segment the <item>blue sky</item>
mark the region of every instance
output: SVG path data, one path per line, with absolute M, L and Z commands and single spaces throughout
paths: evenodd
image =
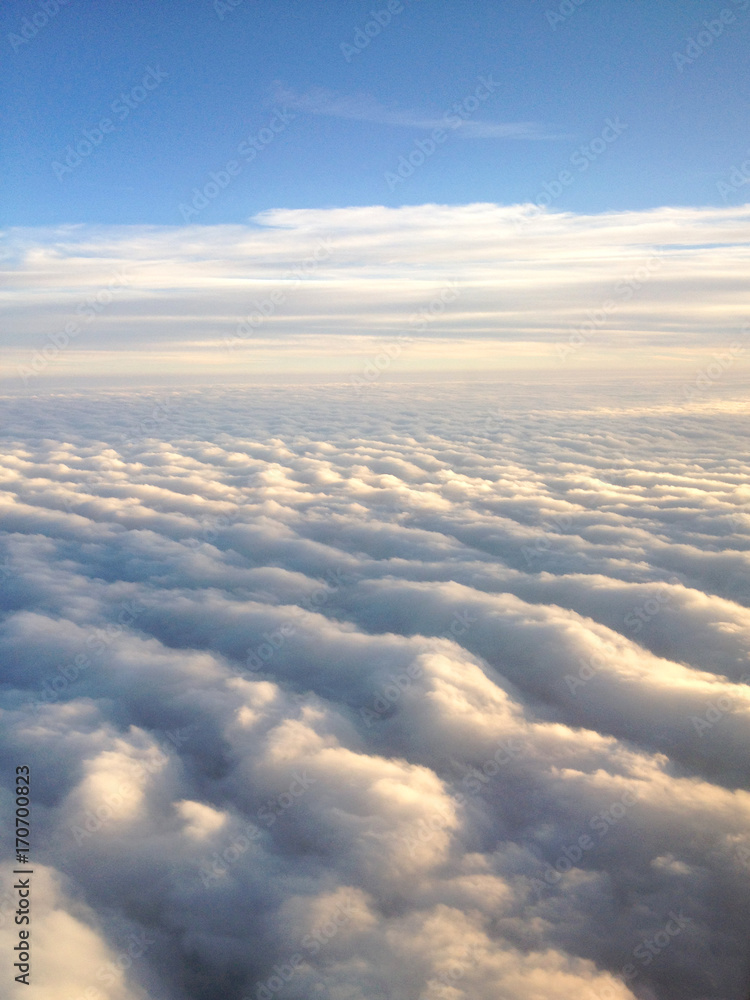
M 716 184 L 748 156 L 748 49 L 750 14 L 749 0 L 656 4 L 601 0 L 501 3 L 411 0 L 392 6 L 391 20 L 359 52 L 353 47 L 374 12 L 387 11 L 387 2 L 314 5 L 304 1 L 241 0 L 236 6 L 204 0 L 144 5 L 66 2 L 44 22 L 38 2 L 3 4 L 4 73 L 12 123 L 5 140 L 5 224 L 38 226 L 71 223 L 182 225 L 181 208 L 232 160 L 238 164 L 232 180 L 191 219 L 202 225 L 243 222 L 265 209 L 371 205 L 534 201 L 568 166 L 576 150 L 598 139 L 608 118 L 628 126 L 554 201 L 554 210 L 593 212 L 672 205 L 743 203 L 747 188 L 722 199 Z M 455 128 L 411 177 L 389 184 L 386 175 L 430 137 L 429 123 L 475 94 L 481 76 L 494 86 L 469 118 L 483 126 Z M 286 117 L 272 122 L 278 130 L 250 162 L 237 151 L 286 108 Z M 688 64 L 674 60 L 705 27 L 711 21 L 718 36 Z M 84 130 L 95 131 L 106 118 L 112 127 L 88 153 Z M 83 140 L 83 155 L 65 170 L 65 153 Z M 21 29 L 37 15 L 37 34 L 25 41 Z M 734 20 L 720 23 L 721 10 L 729 10 Z
M 731 367 L 737 372 L 746 353 L 750 155 L 747 60 L 750 0 L 652 4 L 610 0 L 540 0 L 511 4 L 413 0 L 317 5 L 295 0 L 202 0 L 140 5 L 39 0 L 3 6 L 4 79 L 10 116 L 4 139 L 5 360 L 10 384 L 28 391 L 48 378 L 109 377 L 136 381 L 331 376 L 353 383 L 426 371 L 439 375 L 590 369 L 693 371 L 710 363 L 713 351 L 743 344 Z

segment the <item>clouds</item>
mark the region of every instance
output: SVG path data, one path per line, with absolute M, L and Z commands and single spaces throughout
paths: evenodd
M 386 108 L 369 95 L 363 94 L 341 96 L 323 88 L 317 88 L 302 94 L 280 84 L 276 86 L 274 97 L 276 103 L 306 113 L 413 129 L 432 131 L 436 129 L 451 130 L 460 138 L 492 138 L 536 140 L 541 139 L 552 140 L 568 137 L 551 133 L 537 122 L 520 122 L 498 123 L 473 120 L 470 115 L 492 96 L 500 84 L 490 74 L 477 77 L 477 83 L 463 99 L 456 102 L 441 115 L 433 116 L 423 113 Z
M 361 381 L 418 371 L 523 367 L 561 372 L 573 367 L 639 368 L 647 345 L 652 367 L 677 370 L 692 378 L 694 396 L 741 371 L 749 347 L 744 292 L 748 222 L 746 208 L 706 209 L 669 208 L 588 216 L 542 211 L 531 205 L 420 206 L 277 210 L 261 213 L 248 226 L 115 228 L 63 227 L 54 231 L 13 231 L 8 236 L 6 311 L 11 385 L 32 390 L 42 377 L 111 377 L 114 370 L 145 377 L 156 363 L 165 374 L 209 380 L 298 372 Z M 723 352 L 731 359 L 722 366 L 710 352 Z M 440 292 L 455 289 L 448 302 Z
M 731 392 L 687 410 L 662 390 L 572 389 L 565 407 L 542 386 L 417 387 L 362 396 L 344 388 L 239 390 L 46 397 L 2 401 L 16 438 L 7 440 L 3 485 L 2 756 L 31 766 L 35 857 L 39 936 L 37 992 L 54 976 L 88 1000 L 350 997 L 571 997 L 740 997 L 746 986 L 745 954 L 750 804 L 745 755 L 748 727 L 747 448 Z M 145 426 L 158 398 L 167 402 L 164 419 Z
M 35 865 L 34 880 L 31 964 L 33 970 L 30 994 L 74 996 L 85 995 L 88 989 L 90 996 L 105 996 L 110 1000 L 144 1000 L 148 993 L 127 982 L 128 970 L 152 949 L 157 940 L 144 932 L 122 927 L 121 951 L 111 947 L 100 933 L 95 915 L 77 895 L 69 880 L 43 865 Z M 17 931 L 7 919 L 0 928 L 0 938 L 9 950 L 18 938 Z M 36 962 L 37 953 L 46 955 L 44 963 Z

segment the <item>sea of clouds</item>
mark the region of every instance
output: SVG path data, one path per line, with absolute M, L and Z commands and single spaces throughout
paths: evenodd
M 33 896 L 32 945 L 32 1000 L 588 1000 L 745 1000 L 750 978 L 747 944 L 750 921 L 750 656 L 750 434 L 742 396 L 715 385 L 620 386 L 614 381 L 594 389 L 526 384 L 280 387 L 5 396 L 3 407 L 0 744 L 4 815 L 12 815 L 14 766 L 31 767 Z M 16 940 L 9 840 L 5 839 L 0 894 L 0 938 L 6 963 Z

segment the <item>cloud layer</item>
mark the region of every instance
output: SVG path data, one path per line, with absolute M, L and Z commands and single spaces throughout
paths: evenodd
M 611 389 L 571 391 L 565 410 L 541 388 L 522 385 L 395 389 L 360 395 L 341 389 L 45 397 L 3 400 L 9 425 L 3 474 L 2 773 L 27 762 L 32 771 L 36 997 L 105 1000 L 436 999 L 740 1000 L 747 990 L 750 797 L 747 770 L 750 662 L 748 438 L 742 408 L 727 397 L 696 398 L 691 407 Z M 10 946 L 15 932 L 4 892 L 0 933 Z
M 268 211 L 245 226 L 218 226 L 97 228 L 74 226 L 47 231 L 11 231 L 6 239 L 6 377 L 16 386 L 36 384 L 40 377 L 127 374 L 143 380 L 156 370 L 211 380 L 298 371 L 330 373 L 352 382 L 371 358 L 395 345 L 401 349 L 387 376 L 418 370 L 603 367 L 641 369 L 647 347 L 650 366 L 664 370 L 711 362 L 711 352 L 748 340 L 746 298 L 750 209 L 663 209 L 580 217 L 543 208 L 554 198 L 541 190 L 538 205 L 407 206 Z

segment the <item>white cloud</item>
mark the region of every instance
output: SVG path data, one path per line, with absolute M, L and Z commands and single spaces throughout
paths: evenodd
M 436 129 L 450 130 L 461 138 L 495 138 L 537 140 L 541 139 L 552 140 L 570 137 L 562 134 L 553 134 L 538 122 L 517 122 L 501 123 L 478 121 L 467 117 L 461 101 L 455 103 L 462 115 L 457 114 L 455 107 L 447 109 L 443 115 L 433 115 L 417 112 L 386 108 L 370 95 L 362 94 L 342 96 L 324 88 L 318 88 L 302 94 L 279 84 L 273 94 L 276 103 L 300 112 L 406 128 L 432 131 Z M 489 99 L 491 92 L 484 86 L 485 99 Z M 473 90 L 468 96 L 474 98 Z M 474 104 L 480 103 L 475 99 Z
M 744 991 L 750 802 L 745 755 L 748 709 L 747 447 L 741 408 L 720 384 L 711 403 L 669 402 L 668 391 L 584 385 L 561 398 L 555 388 L 511 383 L 390 388 L 362 400 L 344 388 L 172 391 L 164 420 L 136 433 L 160 394 L 90 393 L 1 399 L 13 439 L 4 442 L 0 731 L 4 774 L 21 759 L 32 767 L 36 856 L 45 871 L 38 884 L 40 945 L 34 965 L 39 991 L 57 977 L 75 998 L 142 933 L 157 943 L 113 972 L 106 1000 L 242 1000 L 244 996 L 438 998 L 449 987 L 456 1000 L 511 998 L 736 996 Z
M 749 208 L 713 209 L 668 208 L 587 216 L 541 211 L 530 205 L 426 206 L 269 210 L 246 226 L 67 228 L 51 231 L 13 231 L 7 236 L 12 252 L 6 271 L 7 376 L 11 387 L 27 389 L 50 377 L 112 377 L 113 372 L 141 381 L 161 377 L 252 381 L 269 374 L 295 373 L 365 382 L 431 369 L 449 375 L 465 368 L 484 373 L 518 367 L 565 375 L 582 368 L 641 369 L 646 347 L 652 369 L 679 371 L 695 397 L 742 372 L 750 348 L 745 290 Z

